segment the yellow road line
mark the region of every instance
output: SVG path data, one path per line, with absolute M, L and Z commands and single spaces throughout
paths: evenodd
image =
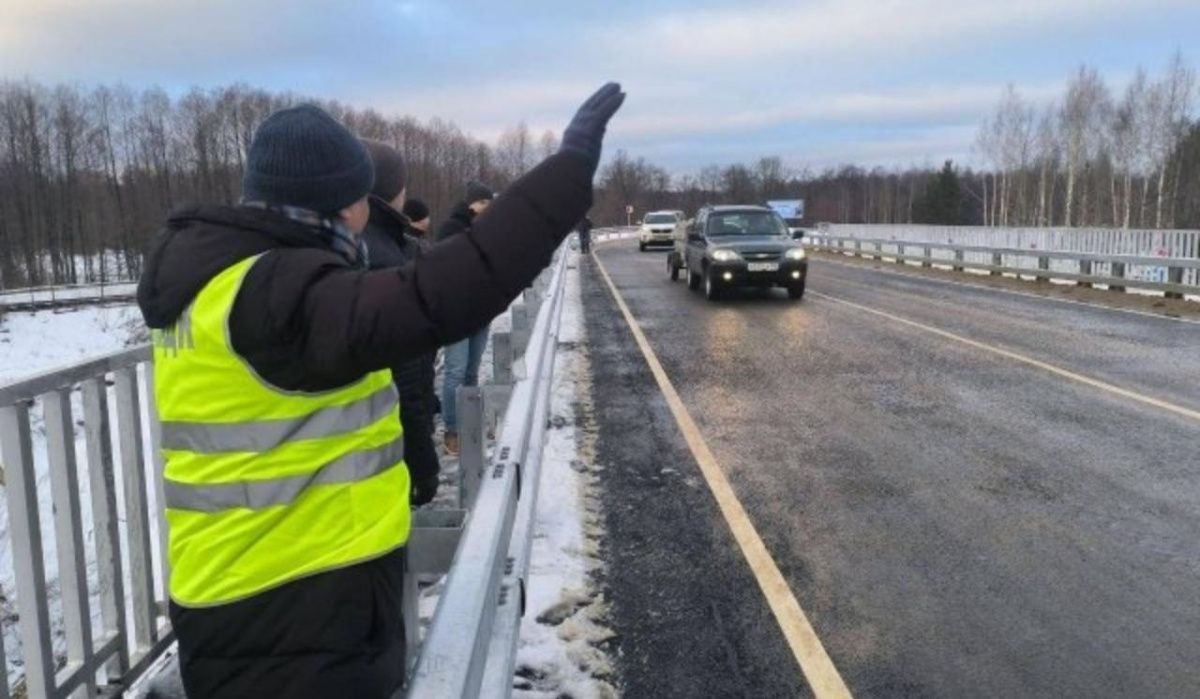
M 648 342 L 639 325 L 618 291 L 601 260 L 597 255 L 595 261 L 635 338 L 719 507 L 758 583 L 807 681 L 817 699 L 849 698 L 851 694 L 828 655 L 804 612 L 731 487 L 726 477 Z
M 1082 384 L 1147 405 L 1161 409 L 1195 421 L 1200 422 L 1200 411 L 1191 409 L 1133 391 L 1026 356 L 1019 353 L 972 339 L 880 310 L 818 292 L 810 291 L 811 295 L 884 318 L 905 325 L 1034 367 Z

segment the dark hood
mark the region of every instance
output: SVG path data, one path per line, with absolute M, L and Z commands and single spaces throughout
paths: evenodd
M 450 214 L 450 218 L 457 220 L 469 228 L 476 216 L 475 212 L 471 209 L 468 202 L 463 201 L 456 205 Z
M 138 303 L 146 323 L 150 328 L 163 328 L 172 324 L 200 291 L 214 276 L 238 261 L 276 248 L 326 247 L 322 238 L 309 228 L 272 211 L 226 206 L 200 206 L 180 209 L 170 215 L 164 229 L 150 242 L 137 292 Z

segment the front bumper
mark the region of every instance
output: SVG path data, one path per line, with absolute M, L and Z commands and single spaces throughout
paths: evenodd
M 710 268 L 719 283 L 730 286 L 789 286 L 804 283 L 807 277 L 808 260 L 785 260 L 778 260 L 779 269 L 775 271 L 749 271 L 747 261 L 721 262 L 710 262 Z
M 675 238 L 673 231 L 657 232 L 652 232 L 642 231 L 639 236 L 640 243 L 650 245 L 673 245 Z

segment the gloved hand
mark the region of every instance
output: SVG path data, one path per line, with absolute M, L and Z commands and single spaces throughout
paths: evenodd
M 603 86 L 582 105 L 566 129 L 562 138 L 560 150 L 579 153 L 588 159 L 594 169 L 599 164 L 603 137 L 608 122 L 622 104 L 626 96 L 618 83 L 610 82 Z
M 434 476 L 418 479 L 414 479 L 411 490 L 411 502 L 412 506 L 419 506 L 427 504 L 433 500 L 436 495 L 439 485 L 439 480 L 436 474 Z

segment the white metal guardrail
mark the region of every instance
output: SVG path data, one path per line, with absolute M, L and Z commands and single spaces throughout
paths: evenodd
M 157 416 L 154 408 L 150 349 L 138 347 L 0 387 L 0 462 L 3 472 L 24 675 L 0 684 L 0 697 L 121 696 L 174 643 L 167 616 L 167 570 Z M 413 679 L 406 693 L 413 697 L 509 696 L 521 617 L 546 420 L 568 255 L 563 253 L 512 308 L 512 332 L 493 334 L 494 383 L 460 392 L 460 454 L 458 508 L 416 510 L 406 556 L 405 623 Z M 427 641 L 420 643 L 417 576 L 450 571 Z M 498 423 L 499 437 L 488 458 L 486 434 Z M 1 644 L 0 665 L 8 667 Z
M 410 697 L 443 697 L 510 696 L 519 626 L 525 603 L 524 592 L 548 406 L 562 306 L 567 255 L 561 255 L 541 294 L 536 286 L 526 299 L 530 313 L 514 314 L 513 345 L 522 360 L 514 365 L 514 381 L 493 454 L 482 473 L 447 582 L 405 694 Z M 523 327 L 530 314 L 535 318 L 527 332 Z
M 1057 250 L 1030 249 L 905 240 L 875 239 L 831 235 L 821 232 L 809 235 L 806 240 L 811 248 L 819 251 L 881 260 L 889 259 L 900 264 L 916 263 L 926 267 L 939 266 L 948 267 L 956 271 L 981 270 L 995 275 L 1008 274 L 1033 277 L 1039 280 L 1063 279 L 1087 286 L 1102 284 L 1115 291 L 1124 291 L 1128 288 L 1162 292 L 1168 297 L 1176 298 L 1200 293 L 1200 258 L 1129 255 Z

